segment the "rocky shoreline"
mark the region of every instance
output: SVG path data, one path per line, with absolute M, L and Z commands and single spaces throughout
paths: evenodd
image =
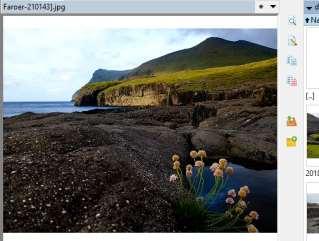
M 205 149 L 212 160 L 225 157 L 242 165 L 258 168 L 276 168 L 277 163 L 276 142 L 276 119 L 277 107 L 273 97 L 267 98 L 268 92 L 264 90 L 261 95 L 239 98 L 207 101 L 185 106 L 175 106 L 144 108 L 140 109 L 96 110 L 80 113 L 61 113 L 39 114 L 28 113 L 4 119 L 4 232 L 170 232 L 179 231 L 174 211 L 176 196 L 175 189 L 168 181 L 171 170 L 171 155 L 175 153 L 179 154 L 185 165 L 188 160 L 188 154 L 191 149 Z
M 307 233 L 319 233 L 319 227 L 318 229 L 319 223 L 319 205 L 315 203 L 308 203 L 307 206 Z

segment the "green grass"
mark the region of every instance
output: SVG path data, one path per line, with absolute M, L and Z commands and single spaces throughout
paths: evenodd
M 88 94 L 92 93 L 96 91 L 100 91 L 108 88 L 118 84 L 122 82 L 119 81 L 105 81 L 107 82 L 103 82 L 89 83 L 84 86 L 79 90 L 79 94 L 84 94 L 84 93 Z
M 319 145 L 312 144 L 308 144 L 307 147 L 307 157 L 310 158 L 319 158 Z
M 315 134 L 310 135 L 310 139 L 315 141 L 319 141 L 319 133 L 315 133 Z
M 181 197 L 177 202 L 174 208 L 177 224 L 178 229 L 182 231 L 183 232 L 205 232 L 207 229 L 206 224 L 208 215 L 208 211 L 204 205 L 201 201 L 196 200 L 196 197 L 193 196 L 189 194 Z
M 203 90 L 208 91 L 231 88 L 247 83 L 256 82 L 254 83 L 276 82 L 277 74 L 277 61 L 275 57 L 271 59 L 252 63 L 241 65 L 222 67 L 202 69 L 203 70 L 195 70 L 181 71 L 170 73 L 160 73 L 153 77 L 139 78 L 128 80 L 112 85 L 106 87 L 103 91 L 106 95 L 117 89 L 131 87 L 139 87 L 157 84 L 164 84 L 168 86 L 174 86 L 174 88 L 181 92 L 194 91 L 199 91 Z

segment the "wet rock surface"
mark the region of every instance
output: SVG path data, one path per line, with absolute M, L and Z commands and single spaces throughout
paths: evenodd
M 319 233 L 319 204 L 315 203 L 308 203 L 307 206 L 307 233 Z
M 193 106 L 150 108 L 115 112 L 63 113 L 38 114 L 28 113 L 18 116 L 4 119 L 4 232 L 169 232 L 178 231 L 174 214 L 174 208 L 176 189 L 168 182 L 171 171 L 171 154 L 179 153 L 185 165 L 189 151 L 193 148 L 205 148 L 211 158 L 229 157 L 243 164 L 264 164 L 274 168 L 276 164 L 276 106 L 254 107 L 255 99 L 235 99 L 231 100 L 204 102 L 205 108 L 216 109 L 216 113 L 200 119 L 197 129 L 192 124 Z

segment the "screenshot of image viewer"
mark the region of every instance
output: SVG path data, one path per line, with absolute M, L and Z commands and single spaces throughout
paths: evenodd
M 53 240 L 59 239 L 93 240 L 154 239 L 173 238 L 190 240 L 197 237 L 225 240 L 280 241 L 319 240 L 319 185 L 318 152 L 319 114 L 316 79 L 317 27 L 315 2 L 243 0 L 221 1 L 162 0 L 136 1 L 1 1 L 3 98 L 2 107 L 3 224 L 4 240 Z

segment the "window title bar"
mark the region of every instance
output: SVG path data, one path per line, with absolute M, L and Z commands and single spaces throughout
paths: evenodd
M 5 15 L 14 15 L 18 14 L 25 15 L 44 14 L 48 15 L 75 14 L 257 14 L 278 14 L 279 4 L 278 0 L 271 1 L 249 0 L 223 0 L 211 1 L 203 0 L 199 1 L 181 0 L 163 1 L 159 0 L 139 1 L 126 0 L 108 1 L 82 1 L 78 0 L 58 1 L 15 1 L 10 0 L 1 2 L 1 13 Z

